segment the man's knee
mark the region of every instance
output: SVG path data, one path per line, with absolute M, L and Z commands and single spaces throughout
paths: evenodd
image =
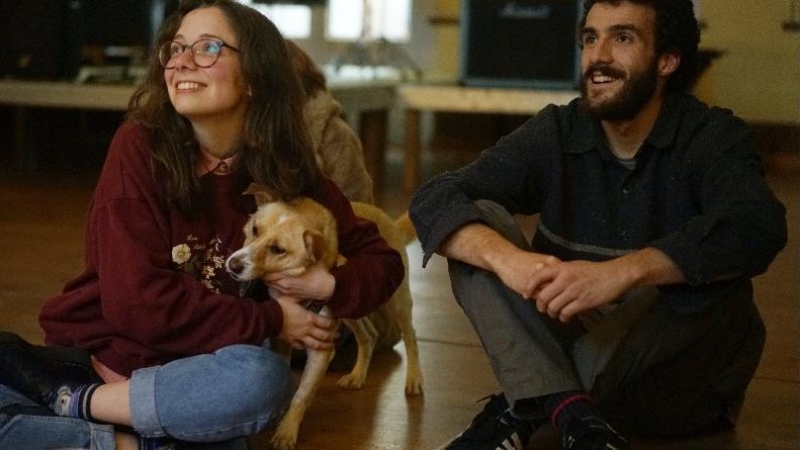
M 634 379 L 622 384 L 601 401 L 602 410 L 610 419 L 629 432 L 660 436 L 680 436 L 712 431 L 734 427 L 749 384 L 759 363 L 764 346 L 765 328 L 760 315 L 752 302 L 743 300 L 741 304 L 723 305 L 729 315 L 702 333 L 702 338 L 693 342 L 680 352 L 658 364 L 647 369 Z M 711 314 L 722 314 L 719 308 Z
M 496 231 L 502 236 L 521 248 L 530 249 L 530 244 L 512 215 L 503 207 L 497 203 L 489 200 L 480 199 L 473 202 L 481 213 L 481 219 L 484 224 Z M 448 270 L 452 288 L 458 298 L 458 293 L 464 291 L 471 292 L 474 286 L 470 283 L 502 285 L 501 281 L 493 274 L 466 263 L 456 260 L 448 259 Z M 475 279 L 477 274 L 479 279 Z

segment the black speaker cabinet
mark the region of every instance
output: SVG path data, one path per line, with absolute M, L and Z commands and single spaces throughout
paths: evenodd
M 2 39 L 2 51 L 0 51 L 0 77 L 40 79 L 61 79 L 74 77 L 77 73 L 80 61 L 80 43 L 75 36 L 75 30 L 82 26 L 75 14 L 75 4 L 80 3 L 76 0 L 0 0 L 0 39 Z
M 581 0 L 461 0 L 461 61 L 460 76 L 462 84 L 470 86 L 499 87 L 518 87 L 552 89 L 576 89 L 580 72 L 580 55 L 576 39 L 576 27 L 580 12 Z

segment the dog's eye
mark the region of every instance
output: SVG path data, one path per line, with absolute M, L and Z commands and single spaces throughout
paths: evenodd
M 271 245 L 269 248 L 270 253 L 271 253 L 275 255 L 281 255 L 286 253 L 285 249 L 277 245 Z
M 256 225 L 254 224 L 252 227 L 251 232 L 252 236 L 257 237 L 258 235 L 258 229 Z

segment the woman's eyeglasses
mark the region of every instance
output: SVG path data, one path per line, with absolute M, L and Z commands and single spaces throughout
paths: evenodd
M 227 44 L 221 40 L 205 38 L 196 41 L 190 45 L 186 45 L 176 41 L 170 41 L 163 44 L 159 50 L 159 60 L 162 66 L 166 69 L 171 69 L 175 67 L 176 60 L 188 49 L 189 49 L 194 62 L 198 67 L 206 68 L 215 65 L 224 46 L 234 51 L 239 52 L 237 48 Z

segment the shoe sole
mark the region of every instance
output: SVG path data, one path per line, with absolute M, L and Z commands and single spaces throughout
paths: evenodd
M 52 363 L 58 366 L 58 371 L 64 382 L 87 383 L 97 383 L 102 381 L 94 371 L 87 353 L 82 349 L 58 346 L 41 346 L 29 343 L 16 334 L 8 332 L 0 332 L 0 348 L 12 349 L 16 351 L 18 355 L 26 354 L 31 356 L 35 362 L 39 360 Z M 6 384 L 13 388 L 17 384 L 11 374 L 0 370 L 0 383 Z M 35 397 L 40 393 L 30 392 L 20 392 L 25 395 Z M 52 368 L 48 367 L 42 367 L 43 370 L 50 372 Z

